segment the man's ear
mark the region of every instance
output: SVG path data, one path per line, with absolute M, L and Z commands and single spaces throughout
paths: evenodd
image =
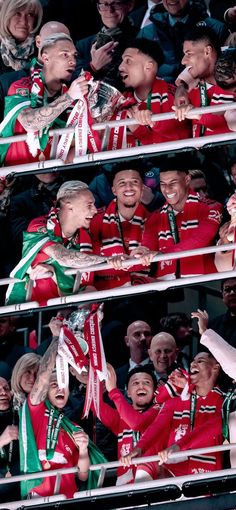
M 43 52 L 41 55 L 41 59 L 44 65 L 45 64 L 47 63 L 49 59 L 48 60 L 48 56 L 46 52 Z
M 128 8 L 128 12 L 131 12 L 135 5 L 135 0 L 130 0 L 129 3 Z
M 189 186 L 191 181 L 191 177 L 190 174 L 186 174 L 185 179 L 186 185 Z
M 35 44 L 38 49 L 39 49 L 41 43 L 41 39 L 40 35 L 36 35 L 35 40 Z
M 113 196 L 117 196 L 115 189 L 115 188 L 113 185 L 111 189 L 113 191 L 111 192 L 115 195 Z
M 126 336 L 124 338 L 126 346 L 129 347 L 129 338 L 130 337 Z

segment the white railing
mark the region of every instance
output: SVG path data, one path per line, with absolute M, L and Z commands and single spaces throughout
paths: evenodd
M 145 156 L 149 154 L 158 154 L 164 152 L 168 152 L 180 149 L 193 148 L 200 148 L 206 145 L 214 143 L 228 142 L 236 140 L 236 132 L 230 132 L 228 133 L 199 137 L 148 145 L 143 145 L 131 148 L 103 151 L 74 158 L 73 164 L 104 161 L 112 159 L 124 158 L 134 156 Z M 50 160 L 5 167 L 0 168 L 0 176 L 5 176 L 11 173 L 22 173 L 39 172 L 46 169 L 55 169 L 64 165 L 62 160 L 55 159 Z M 236 109 L 236 103 L 231 103 L 193 109 L 192 112 L 200 113 L 215 113 L 232 109 Z M 134 119 L 117 121 L 112 121 L 92 125 L 95 130 L 109 129 L 115 126 L 137 124 Z M 12 137 L 0 138 L 0 144 L 18 142 L 26 139 L 26 135 L 15 135 Z M 163 120 L 174 119 L 176 115 L 172 112 L 167 113 L 152 115 L 152 120 L 156 121 Z M 75 128 L 65 128 L 50 130 L 49 134 L 54 135 L 61 134 L 65 132 L 72 132 Z
M 236 105 L 233 101 L 232 103 L 223 104 L 204 107 L 194 108 L 191 110 L 191 114 L 201 115 L 207 113 L 216 113 L 231 110 L 236 110 Z M 123 126 L 136 125 L 137 121 L 134 119 L 120 119 L 122 120 L 105 121 L 101 123 L 94 123 L 92 127 L 95 130 L 103 130 L 107 128 L 110 128 Z M 8 143 L 15 143 L 19 142 L 26 141 L 27 137 L 27 134 L 20 134 L 18 135 L 14 135 L 7 137 L 0 137 L 0 145 Z M 157 114 L 153 114 L 151 117 L 152 121 L 157 121 L 170 120 L 175 119 L 175 112 L 167 112 L 165 113 Z M 66 133 L 71 133 L 75 131 L 75 127 L 65 127 L 63 128 L 57 128 L 49 130 L 49 136 L 60 135 Z
M 77 294 L 79 288 L 81 276 L 83 272 L 97 272 L 108 269 L 112 269 L 112 265 L 107 262 L 77 269 L 68 269 L 64 272 L 69 275 L 76 275 L 74 286 L 74 294 L 51 299 L 47 301 L 48 306 L 53 305 L 58 305 L 99 300 L 112 297 L 120 297 L 126 295 L 145 293 L 154 290 L 165 290 L 171 287 L 176 287 L 185 284 L 192 284 L 232 277 L 236 272 L 236 270 L 226 271 L 218 273 L 211 273 L 207 275 L 201 275 L 186 277 L 182 277 L 177 279 L 157 280 L 151 283 L 142 284 L 132 287 L 120 287 L 108 290 Z M 236 242 L 231 244 L 206 247 L 165 254 L 158 254 L 153 258 L 153 262 L 165 260 L 175 260 L 198 255 L 202 255 L 219 252 L 236 250 Z M 33 281 L 29 279 L 27 294 L 27 302 L 0 307 L 0 313 L 13 313 L 40 307 L 37 301 L 30 301 L 33 287 Z M 8 278 L 0 279 L 0 286 L 24 281 L 17 278 L 12 278 Z M 127 261 L 123 261 L 122 266 L 125 268 L 136 265 L 140 265 L 140 260 L 133 258 Z
M 11 305 L 7 305 L 0 307 L 0 315 L 3 314 L 16 313 L 20 311 L 25 311 L 37 308 L 43 309 L 47 309 L 51 306 L 62 307 L 66 305 L 73 304 L 102 301 L 108 298 L 115 298 L 147 293 L 155 291 L 163 291 L 172 288 L 188 285 L 196 285 L 196 284 L 219 280 L 226 278 L 236 277 L 236 270 L 226 271 L 220 273 L 213 273 L 205 275 L 177 278 L 179 279 L 157 281 L 152 283 L 142 284 L 134 286 L 122 287 L 113 288 L 113 289 L 89 292 L 83 292 L 62 297 L 49 299 L 46 307 L 42 307 L 35 301 L 16 304 Z
M 180 486 L 186 482 L 193 481 L 207 480 L 220 477 L 224 477 L 232 475 L 236 475 L 236 468 L 232 468 L 199 474 L 190 474 L 182 476 L 165 478 L 160 480 L 155 480 L 148 482 L 139 482 L 120 486 L 104 487 L 99 487 L 92 489 L 75 493 L 74 498 L 79 499 L 96 496 L 110 494 L 128 493 L 150 488 L 154 487 L 156 488 L 174 484 Z M 54 501 L 63 499 L 63 495 L 57 494 L 60 486 L 60 479 L 63 474 L 75 474 L 79 472 L 78 467 L 71 467 L 39 472 L 30 474 L 17 475 L 0 479 L 0 485 L 4 485 L 19 482 L 56 476 L 54 495 L 47 498 Z M 230 451 L 236 449 L 236 443 L 186 450 L 174 453 L 169 456 L 170 459 L 180 460 L 190 456 L 211 453 Z M 90 471 L 100 470 L 100 476 L 97 484 L 103 483 L 106 471 L 121 466 L 121 461 L 112 461 L 114 462 L 103 463 L 89 466 Z M 132 459 L 131 464 L 136 465 L 143 464 L 149 462 L 156 462 L 160 460 L 160 455 L 148 456 Z M 29 503 L 29 505 L 45 502 L 45 498 L 34 498 L 30 501 L 11 502 L 12 508 L 17 508 L 17 504 L 21 506 Z M 10 507 L 5 502 L 4 506 L 0 504 L 0 508 Z

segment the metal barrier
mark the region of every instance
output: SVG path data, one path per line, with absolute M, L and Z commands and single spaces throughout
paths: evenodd
M 104 488 L 100 487 L 84 491 L 76 492 L 73 497 L 79 500 L 85 498 L 109 494 L 116 495 L 122 493 L 138 492 L 142 489 L 146 490 L 153 487 L 156 489 L 173 483 L 179 486 L 187 482 L 191 482 L 203 480 L 207 481 L 211 478 L 225 477 L 229 475 L 236 475 L 236 468 L 221 470 L 198 474 L 190 474 L 182 476 L 168 478 L 146 482 L 141 482 L 118 486 L 106 487 Z M 76 474 L 79 468 L 63 468 L 52 470 L 39 472 L 31 474 L 18 475 L 0 479 L 0 485 L 10 484 L 27 480 L 56 476 L 54 495 L 47 499 L 53 498 L 53 501 L 60 501 L 63 495 L 58 494 L 62 474 Z M 177 452 L 170 455 L 169 459 L 181 460 L 181 458 L 185 458 L 194 455 L 232 450 L 236 448 L 236 443 L 232 444 L 213 446 Z M 93 465 L 89 466 L 91 471 L 100 470 L 101 472 L 99 483 L 102 485 L 106 470 L 117 468 L 121 465 L 120 461 L 111 462 Z M 136 465 L 160 460 L 160 456 L 156 455 L 137 458 L 132 460 L 132 464 Z M 11 503 L 16 509 L 16 504 L 20 503 L 21 507 L 27 503 L 31 506 L 41 502 L 43 498 L 39 498 L 28 501 L 15 502 Z M 6 504 L 0 506 L 0 508 L 11 508 Z
M 236 249 L 236 243 L 233 243 L 225 245 L 211 246 L 207 247 L 165 254 L 158 254 L 153 258 L 153 262 L 156 262 L 164 260 L 175 260 L 198 255 L 210 254 L 212 253 L 230 251 Z M 146 287 L 149 286 L 157 285 L 156 290 L 164 290 L 171 286 L 177 286 L 175 282 L 179 281 L 183 283 L 188 283 L 188 278 L 201 278 L 190 282 L 193 283 L 212 280 L 213 278 L 218 279 L 224 278 L 226 273 L 230 272 L 213 273 L 213 274 L 188 277 L 183 277 L 179 279 L 159 280 L 151 284 L 142 284 L 137 287 L 141 287 L 140 292 L 145 292 Z M 103 270 L 112 269 L 112 265 L 108 263 L 102 263 L 83 267 L 79 269 L 69 269 L 64 272 L 68 275 L 76 275 L 74 287 L 74 294 L 68 296 L 64 296 L 60 298 L 56 298 L 49 300 L 48 304 L 54 304 L 57 299 L 64 300 L 78 293 L 82 273 L 87 272 L 99 272 Z M 27 292 L 27 302 L 30 307 L 36 308 L 39 306 L 36 301 L 32 302 L 30 301 L 33 288 L 33 281 L 29 280 Z M 133 258 L 123 262 L 121 267 L 128 268 L 131 266 L 140 265 L 140 261 L 136 258 Z M 0 280 L 0 286 L 25 281 L 15 278 L 9 278 L 11 277 Z M 80 295 L 83 301 L 91 300 L 91 295 L 96 295 L 99 300 L 102 292 L 104 297 L 106 291 L 99 291 L 97 292 L 92 292 L 88 294 L 88 299 L 86 299 L 86 294 Z M 20 303 L 15 305 L 6 305 L 4 308 L 5 311 L 9 310 L 9 307 L 13 307 L 12 312 L 18 311 L 14 308 L 22 306 Z M 112 296 L 119 289 L 126 291 L 124 287 L 119 287 L 109 292 L 108 298 Z M 136 289 L 136 287 L 131 289 L 129 286 L 129 293 L 132 294 L 132 289 Z M 206 276 L 210 278 L 206 280 L 202 279 Z M 0 313 L 3 308 L 4 307 L 0 307 Z
M 78 157 L 73 160 L 73 164 L 79 164 L 94 162 L 98 163 L 103 161 L 136 156 L 146 157 L 146 155 L 157 154 L 174 150 L 190 148 L 200 148 L 215 143 L 227 143 L 236 140 L 236 132 L 223 133 L 224 134 L 193 138 L 149 145 L 142 145 L 138 147 L 105 151 L 99 152 Z M 0 176 L 5 176 L 11 173 L 22 173 L 39 172 L 46 169 L 55 170 L 59 167 L 67 167 L 62 160 L 50 160 L 6 167 L 2 167 L 0 171 Z M 200 113 L 216 113 L 220 111 L 224 111 L 236 109 L 235 103 L 231 103 L 193 109 L 192 112 Z M 133 119 L 129 120 L 126 119 L 118 121 L 113 121 L 92 125 L 95 130 L 109 129 L 115 126 L 136 124 L 137 122 Z M 0 138 L 0 144 L 8 143 L 12 142 L 16 143 L 25 139 L 27 135 L 15 135 L 12 137 L 4 138 Z M 156 121 L 163 120 L 174 119 L 176 115 L 172 112 L 167 113 L 152 115 L 152 120 Z M 50 130 L 48 134 L 57 135 L 66 132 L 72 132 L 75 128 L 65 128 Z

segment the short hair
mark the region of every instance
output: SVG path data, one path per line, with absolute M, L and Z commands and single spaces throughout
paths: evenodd
M 89 188 L 87 184 L 81 181 L 77 180 L 70 180 L 72 181 L 67 181 L 61 185 L 57 193 L 57 201 L 59 202 L 64 199 L 69 199 L 73 197 L 77 194 L 85 190 L 89 190 Z
M 52 34 L 44 39 L 41 44 L 39 49 L 41 53 L 41 54 L 47 49 L 54 46 L 54 44 L 60 41 L 66 40 L 69 41 L 74 44 L 72 38 L 68 34 L 61 32 L 56 33 Z
M 0 25 L 0 35 L 2 38 L 11 36 L 8 26 L 11 19 L 17 11 L 20 11 L 27 8 L 30 12 L 31 10 L 35 16 L 35 25 L 32 31 L 32 34 L 36 33 L 40 27 L 43 15 L 43 9 L 40 0 L 4 0 L 1 8 Z
M 111 186 L 113 184 L 115 177 L 119 172 L 124 171 L 132 170 L 137 171 L 139 175 L 142 181 L 143 181 L 144 175 L 144 170 L 141 165 L 140 162 L 136 161 L 130 161 L 130 163 L 129 164 L 127 161 L 119 163 L 116 163 L 112 166 L 111 171 L 106 174 L 106 175 Z
M 219 55 L 221 50 L 219 39 L 216 33 L 211 27 L 207 26 L 205 22 L 203 21 L 204 22 L 200 22 L 185 35 L 184 41 L 190 41 L 194 43 L 200 42 L 204 42 L 208 45 L 209 45 L 216 51 L 217 55 Z
M 204 173 L 201 169 L 191 169 L 190 171 L 189 169 L 189 174 L 191 177 L 191 179 L 204 178 L 202 179 L 206 180 L 206 177 Z
M 228 80 L 233 79 L 236 81 L 236 48 L 228 48 L 221 53 L 215 64 L 214 74 L 217 84 L 222 88 L 226 90 L 232 86 L 232 83 L 228 83 Z
M 179 327 L 184 326 L 191 326 L 192 322 L 192 320 L 190 316 L 183 312 L 174 312 L 165 316 L 160 319 L 160 325 L 162 329 L 162 333 L 164 331 L 170 333 L 174 338 Z
M 161 172 L 174 171 L 183 172 L 187 174 L 188 174 L 189 170 L 190 164 L 188 161 L 188 157 L 183 154 L 185 153 L 180 154 L 164 158 L 166 159 L 160 159 L 160 174 Z
M 23 375 L 26 371 L 35 367 L 38 368 L 40 363 L 41 357 L 39 354 L 33 353 L 26 353 L 18 359 L 13 369 L 11 379 L 11 388 L 14 394 L 22 394 L 24 393 L 22 388 L 20 384 L 20 381 Z
M 224 289 L 225 283 L 232 280 L 236 280 L 236 275 L 234 278 L 233 276 L 222 280 L 221 283 L 221 291 L 225 290 Z
M 138 50 L 140 52 L 149 57 L 153 60 L 160 66 L 163 64 L 164 60 L 163 52 L 161 48 L 161 47 L 157 41 L 155 41 L 140 37 L 129 41 L 127 44 L 126 49 L 129 48 L 134 48 Z
M 128 386 L 129 382 L 131 377 L 137 373 L 144 373 L 150 375 L 151 379 L 152 378 L 154 386 L 155 389 L 157 385 L 157 381 L 154 372 L 151 368 L 146 365 L 140 365 L 142 366 L 137 366 L 130 370 L 128 373 L 126 381 L 126 385 Z

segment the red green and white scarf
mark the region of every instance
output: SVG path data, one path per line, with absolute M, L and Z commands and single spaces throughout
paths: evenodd
M 11 277 L 21 279 L 21 282 L 9 285 L 6 297 L 7 304 L 22 303 L 26 301 L 26 288 L 29 277 L 28 271 L 36 256 L 47 242 L 50 241 L 61 244 L 68 249 L 72 249 L 91 254 L 93 250 L 90 236 L 87 230 L 82 228 L 77 230 L 75 234 L 68 240 L 64 239 L 62 235 L 60 222 L 58 216 L 58 209 L 52 208 L 49 214 L 45 219 L 45 227 L 40 226 L 36 232 L 32 232 L 28 231 L 23 233 L 23 251 L 21 260 L 10 274 Z M 51 258 L 46 262 L 54 267 L 58 287 L 62 295 L 70 294 L 73 292 L 74 276 L 65 274 L 66 267 L 62 266 Z M 81 285 L 90 284 L 93 280 L 93 274 L 82 273 Z
M 26 499 L 30 491 L 42 483 L 43 479 L 40 479 L 40 473 L 42 470 L 42 466 L 40 462 L 33 429 L 28 405 L 26 400 L 19 412 L 20 419 L 19 424 L 20 465 L 21 473 L 34 473 L 39 472 L 39 478 L 33 480 L 21 482 L 21 495 L 22 499 Z M 49 411 L 49 415 L 53 412 L 53 417 L 57 419 L 60 414 L 60 423 L 58 429 L 62 427 L 71 438 L 73 433 L 84 430 L 79 426 L 74 424 L 65 416 L 52 406 L 50 402 L 46 399 L 45 404 Z M 91 465 L 95 464 L 106 463 L 107 460 L 93 442 L 90 439 L 88 448 L 90 461 Z M 89 471 L 89 475 L 87 483 L 87 489 L 96 488 L 100 471 L 96 470 L 97 471 Z
M 50 159 L 61 159 L 65 162 L 74 137 L 75 139 L 75 156 L 80 156 L 86 154 L 88 149 L 91 153 L 100 151 L 101 143 L 98 133 L 92 131 L 92 121 L 88 110 L 86 98 L 81 98 L 73 106 L 65 111 L 69 116 L 67 120 L 60 117 L 49 123 L 47 127 L 36 132 L 27 132 L 27 141 L 30 153 L 36 158 L 39 153 L 43 153 L 49 141 L 49 128 L 75 127 L 75 133 L 71 133 L 59 135 L 55 134 L 52 139 L 50 155 Z M 35 66 L 37 61 L 33 60 L 31 70 L 31 85 L 29 98 L 24 98 L 19 94 L 6 96 L 5 101 L 4 118 L 0 126 L 0 137 L 6 137 L 13 136 L 14 132 L 15 123 L 20 112 L 27 108 L 40 108 L 48 103 L 48 98 L 45 88 L 45 82 L 42 70 Z M 10 144 L 1 145 L 0 163 L 3 163 Z M 67 92 L 68 88 L 65 84 L 62 84 L 61 91 L 61 95 Z M 89 80 L 90 75 L 85 77 Z

